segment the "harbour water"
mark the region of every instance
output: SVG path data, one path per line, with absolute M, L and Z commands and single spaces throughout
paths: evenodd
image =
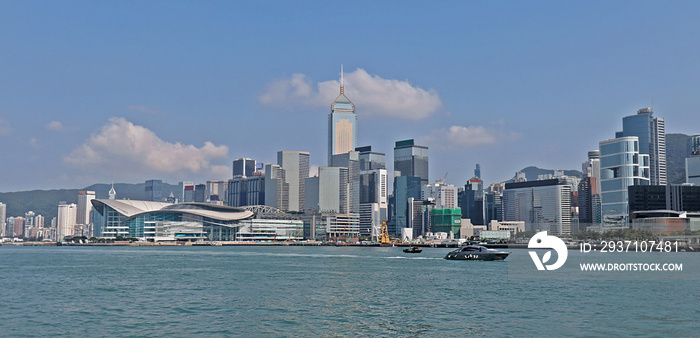
M 2 298 L 0 314 L 0 336 L 189 336 L 194 335 L 217 336 L 461 336 L 469 334 L 489 336 L 524 335 L 563 335 L 586 336 L 617 335 L 663 335 L 700 336 L 700 282 L 693 280 L 666 281 L 564 280 L 546 281 L 508 280 L 508 262 L 447 261 L 441 258 L 451 249 L 427 248 L 419 255 L 404 254 L 400 248 L 324 247 L 274 246 L 270 247 L 39 247 L 1 246 L 0 251 L 0 287 Z

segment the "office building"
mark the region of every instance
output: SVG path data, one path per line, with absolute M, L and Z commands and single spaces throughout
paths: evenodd
M 349 192 L 348 192 L 350 207 L 348 212 L 355 213 L 359 212 L 360 196 L 360 165 L 359 152 L 355 151 L 351 151 L 346 153 L 340 154 L 332 155 L 331 160 L 331 167 L 343 167 L 348 169 L 348 182 Z
M 428 147 L 416 145 L 412 139 L 395 142 L 394 155 L 394 177 L 405 176 L 419 177 L 421 180 L 421 185 L 426 185 L 429 181 L 429 156 Z
M 408 227 L 408 219 L 409 215 L 408 202 L 410 198 L 417 200 L 421 200 L 421 191 L 422 181 L 420 177 L 406 176 L 399 176 L 394 178 L 393 202 L 393 213 L 391 221 L 388 224 L 388 230 L 390 235 L 401 235 L 401 229 Z
M 204 184 L 197 184 L 196 186 L 195 184 L 194 197 L 194 202 L 201 203 L 205 203 L 206 201 L 206 185 Z
M 503 221 L 502 194 L 496 193 L 487 192 L 484 196 L 484 223 L 488 224 L 493 221 Z M 471 220 L 469 217 L 463 217 L 464 218 L 468 218 Z M 464 209 L 463 211 L 462 211 L 464 216 Z
M 279 151 L 277 154 L 277 164 L 285 170 L 285 179 L 288 184 L 289 197 L 288 198 L 288 211 L 303 211 L 305 204 L 305 179 L 309 177 L 310 156 L 308 152 L 296 151 Z
M 374 169 L 370 170 L 361 171 L 360 178 L 360 230 L 362 235 L 374 236 L 381 225 L 381 221 L 388 221 L 388 174 L 386 169 Z
M 413 237 L 415 238 L 426 234 L 431 231 L 431 224 L 430 211 L 435 207 L 435 203 L 431 201 L 408 198 L 408 213 L 407 222 L 408 220 L 407 228 L 413 229 Z
M 57 239 L 60 240 L 64 239 L 67 235 L 69 237 L 73 236 L 74 228 L 77 223 L 76 221 L 77 217 L 77 205 L 73 203 L 69 204 L 65 202 L 60 202 L 58 206 L 57 227 Z
M 328 165 L 332 167 L 332 155 L 343 154 L 354 150 L 357 145 L 357 118 L 355 112 L 355 105 L 345 96 L 343 78 L 341 69 L 341 79 L 340 94 L 331 105 L 331 112 L 328 116 Z
M 664 118 L 654 117 L 652 108 L 644 108 L 638 110 L 637 114 L 623 117 L 623 131 L 616 133 L 616 138 L 633 136 L 638 137 L 639 153 L 649 155 L 650 185 L 663 185 L 667 184 L 666 156 L 665 123 Z
M 228 181 L 228 206 L 233 207 L 239 207 L 257 205 L 265 205 L 266 198 L 265 195 L 265 175 L 261 172 L 254 172 L 252 176 L 238 176 Z
M 700 186 L 686 185 L 665 185 L 661 186 L 657 185 L 647 185 L 643 186 L 628 186 L 629 202 L 629 214 L 630 220 L 637 218 L 635 214 L 642 211 L 661 211 L 668 210 L 680 212 L 691 212 L 695 213 L 700 212 Z
M 380 169 L 386 169 L 386 155 L 383 153 L 373 152 L 371 146 L 357 147 L 355 151 L 359 152 L 360 168 L 361 171 Z
M 685 182 L 691 184 L 700 186 L 700 135 L 693 135 L 689 138 L 688 145 L 688 156 L 685 160 L 685 167 L 686 177 Z
M 639 142 L 637 136 L 630 136 L 606 140 L 599 142 L 601 174 L 601 204 L 602 224 L 603 228 L 628 227 L 628 187 L 634 185 L 650 185 L 649 155 L 639 153 Z
M 234 160 L 232 165 L 233 169 L 232 174 L 233 172 L 233 178 L 244 176 L 247 177 L 252 176 L 256 169 L 256 161 L 248 158 L 239 158 Z
M 504 221 L 523 221 L 527 231 L 547 231 L 551 234 L 558 235 L 570 234 L 571 228 L 571 187 L 563 180 L 556 178 L 547 180 L 511 183 L 506 183 L 503 198 Z
M 284 210 L 289 210 L 289 184 L 286 180 L 286 172 L 280 165 L 268 164 L 265 167 L 265 205 Z
M 145 200 L 152 201 L 162 201 L 164 196 L 163 197 L 162 184 L 162 180 L 157 180 L 149 180 L 145 181 Z
M 182 203 L 189 202 L 193 202 L 194 200 L 194 183 L 185 181 L 183 182 L 179 182 L 178 185 L 178 194 L 177 198 L 178 202 Z
M 210 180 L 206 182 L 206 200 L 212 203 L 220 201 L 222 202 L 226 202 L 228 194 L 227 193 L 227 181 L 220 180 L 214 181 Z
M 343 167 L 319 167 L 318 176 L 305 179 L 306 188 L 305 191 L 306 195 L 304 199 L 307 212 L 313 214 L 348 214 L 350 208 L 348 178 L 348 169 Z

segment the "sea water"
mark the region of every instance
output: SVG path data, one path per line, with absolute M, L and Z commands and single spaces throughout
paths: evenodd
M 203 247 L 28 247 L 7 245 L 0 248 L 0 336 L 235 336 L 449 336 L 564 335 L 587 336 L 616 335 L 700 335 L 700 282 L 693 280 L 668 281 L 592 280 L 508 280 L 508 262 L 449 261 L 442 259 L 450 249 L 425 247 L 422 254 L 404 254 L 400 248 L 361 247 L 245 246 Z

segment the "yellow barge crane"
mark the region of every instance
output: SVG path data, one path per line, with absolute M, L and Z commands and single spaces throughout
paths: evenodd
M 380 229 L 379 242 L 384 245 L 385 244 L 390 244 L 390 241 L 388 233 L 388 229 L 386 223 L 386 221 L 382 221 L 382 224 Z

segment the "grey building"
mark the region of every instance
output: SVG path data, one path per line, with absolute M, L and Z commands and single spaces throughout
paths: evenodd
M 289 184 L 288 211 L 303 211 L 305 203 L 304 201 L 305 195 L 305 179 L 309 177 L 309 166 L 310 156 L 308 152 L 296 151 L 279 151 L 277 154 L 277 165 L 278 165 L 285 170 L 285 181 Z
M 355 213 L 359 212 L 360 198 L 360 165 L 359 152 L 355 151 L 351 151 L 346 153 L 333 155 L 331 158 L 331 167 L 343 167 L 348 169 L 348 182 L 347 182 L 349 189 L 348 193 L 349 201 L 349 212 Z
M 150 201 L 162 202 L 163 200 L 162 184 L 162 180 L 152 179 L 154 180 L 149 180 L 145 181 L 145 200 Z
M 544 180 L 513 183 L 506 183 L 503 197 L 504 221 L 525 221 L 526 231 L 547 231 L 555 235 L 569 234 L 571 230 L 571 187 L 566 181 L 559 179 Z
M 363 147 L 359 147 L 355 149 L 359 154 L 360 166 L 360 170 L 362 171 L 380 169 L 386 169 L 386 155 L 383 153 L 373 152 L 371 146 L 365 146 Z

